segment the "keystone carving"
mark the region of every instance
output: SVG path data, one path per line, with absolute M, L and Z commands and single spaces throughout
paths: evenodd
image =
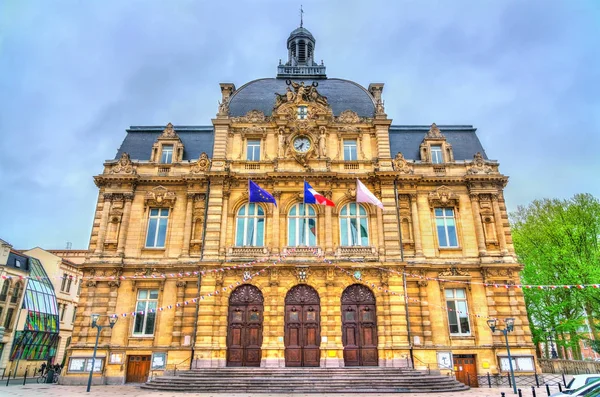
M 430 207 L 458 207 L 459 203 L 459 196 L 446 186 L 442 186 L 429 193 L 428 199 L 429 201 Z
M 176 199 L 176 195 L 173 191 L 168 191 L 165 187 L 161 186 L 157 186 L 150 191 L 145 194 L 144 202 L 146 207 L 150 206 L 157 207 L 168 207 L 172 208 L 174 206 Z

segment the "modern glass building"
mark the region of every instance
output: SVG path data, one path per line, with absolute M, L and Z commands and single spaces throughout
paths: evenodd
M 50 361 L 55 357 L 59 338 L 59 317 L 55 292 L 52 283 L 39 260 L 29 256 L 30 266 L 30 275 L 27 283 L 20 316 L 24 321 L 23 328 L 15 333 L 10 358 L 11 362 L 17 360 L 37 361 Z

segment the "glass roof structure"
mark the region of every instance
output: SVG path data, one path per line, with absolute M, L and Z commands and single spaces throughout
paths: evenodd
M 30 257 L 30 273 L 25 291 L 22 308 L 27 314 L 24 331 L 17 331 L 12 345 L 10 360 L 48 360 L 55 356 L 59 337 L 59 317 L 55 292 L 52 284 L 40 261 L 35 258 Z

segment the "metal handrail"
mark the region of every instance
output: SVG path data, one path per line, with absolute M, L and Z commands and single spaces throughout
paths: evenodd
M 430 367 L 430 363 L 427 363 L 418 358 L 419 357 L 413 356 L 413 360 L 414 359 L 427 366 L 427 373 L 429 376 L 431 372 Z

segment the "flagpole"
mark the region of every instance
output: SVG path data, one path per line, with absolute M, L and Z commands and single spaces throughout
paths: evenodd
M 305 195 L 306 189 L 306 181 L 304 177 L 303 180 L 303 200 L 302 205 L 303 211 L 302 218 L 302 232 L 301 237 L 303 241 L 306 236 L 305 235 L 306 211 Z M 305 245 L 308 246 L 308 244 Z

